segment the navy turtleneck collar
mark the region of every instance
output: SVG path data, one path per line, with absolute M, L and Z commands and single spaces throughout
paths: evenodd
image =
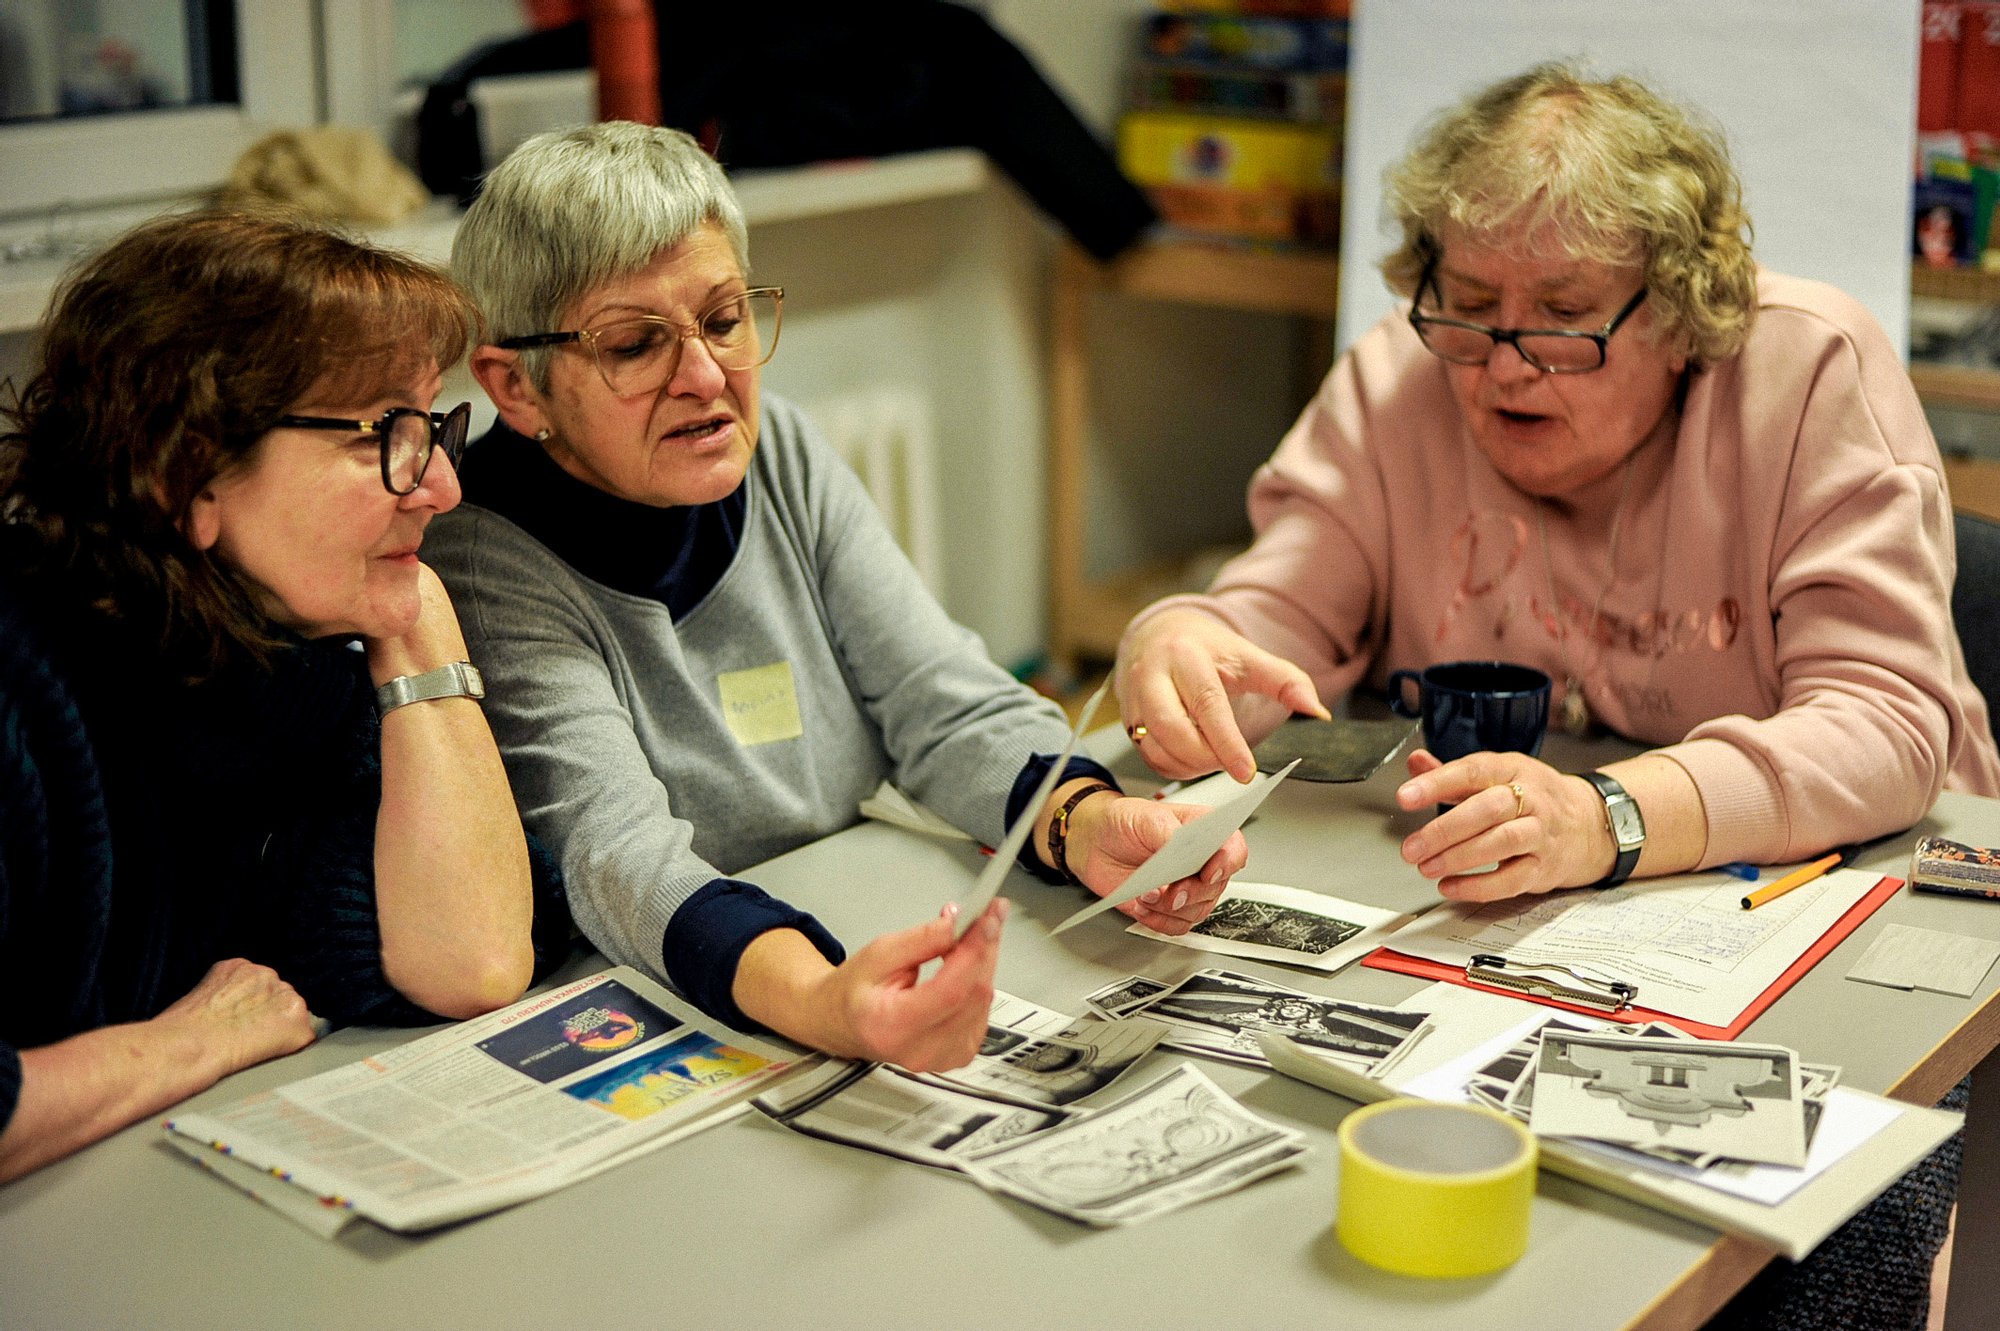
M 707 596 L 728 568 L 740 543 L 747 506 L 747 483 L 717 502 L 693 506 L 655 507 L 618 498 L 576 479 L 555 463 L 539 445 L 498 423 L 470 449 L 460 472 L 466 500 L 504 516 L 534 536 L 578 572 L 612 589 L 661 601 L 677 623 Z

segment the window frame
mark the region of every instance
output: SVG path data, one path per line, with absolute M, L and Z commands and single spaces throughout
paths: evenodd
M 320 28 L 314 0 L 253 0 L 235 5 L 240 99 L 239 105 L 155 110 L 0 126 L 0 218 L 15 220 L 59 210 L 88 210 L 139 201 L 191 196 L 218 186 L 243 150 L 273 128 L 309 126 L 322 120 Z

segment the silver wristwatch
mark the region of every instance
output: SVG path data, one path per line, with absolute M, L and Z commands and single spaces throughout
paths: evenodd
M 1627 880 L 1635 868 L 1646 839 L 1646 831 L 1639 806 L 1620 783 L 1601 772 L 1593 771 L 1579 774 L 1595 787 L 1604 801 L 1606 822 L 1615 844 L 1616 856 L 1610 875 L 1591 886 L 1602 888 L 1617 886 Z
M 466 661 L 454 661 L 417 675 L 397 676 L 377 689 L 378 712 L 384 716 L 398 708 L 411 703 L 454 697 L 481 699 L 485 696 L 483 678 L 479 670 Z

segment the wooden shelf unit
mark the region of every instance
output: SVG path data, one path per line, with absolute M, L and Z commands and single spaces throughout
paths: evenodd
M 1909 374 L 1918 394 L 1927 405 L 2000 411 L 2000 370 L 1913 362 Z M 2000 273 L 1967 268 L 1939 268 L 1919 263 L 1911 265 L 1911 293 L 1913 297 L 1969 302 L 2000 304 Z
M 1307 251 L 1263 252 L 1190 242 L 1149 242 L 1106 265 L 1067 243 L 1058 253 L 1053 274 L 1049 444 L 1050 660 L 1060 670 L 1075 671 L 1083 659 L 1109 661 L 1125 625 L 1136 612 L 1157 598 L 1186 588 L 1181 561 L 1159 561 L 1093 578 L 1087 571 L 1086 451 L 1090 409 L 1089 301 L 1094 293 L 1300 317 L 1313 321 L 1313 346 L 1308 356 L 1315 378 L 1331 359 L 1332 325 L 1338 310 L 1338 262 L 1333 254 Z
M 1911 289 L 1912 296 L 1994 303 L 2000 303 L 2000 272 L 1991 272 L 1975 268 L 1941 268 L 1919 263 L 1912 266 Z

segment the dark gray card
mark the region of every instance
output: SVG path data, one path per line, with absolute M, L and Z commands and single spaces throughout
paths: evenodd
M 1293 779 L 1317 782 L 1353 782 L 1367 779 L 1392 757 L 1417 728 L 1417 722 L 1402 719 L 1372 720 L 1294 718 L 1285 723 L 1252 751 L 1261 771 L 1274 771 L 1297 758 L 1301 764 L 1292 774 Z

